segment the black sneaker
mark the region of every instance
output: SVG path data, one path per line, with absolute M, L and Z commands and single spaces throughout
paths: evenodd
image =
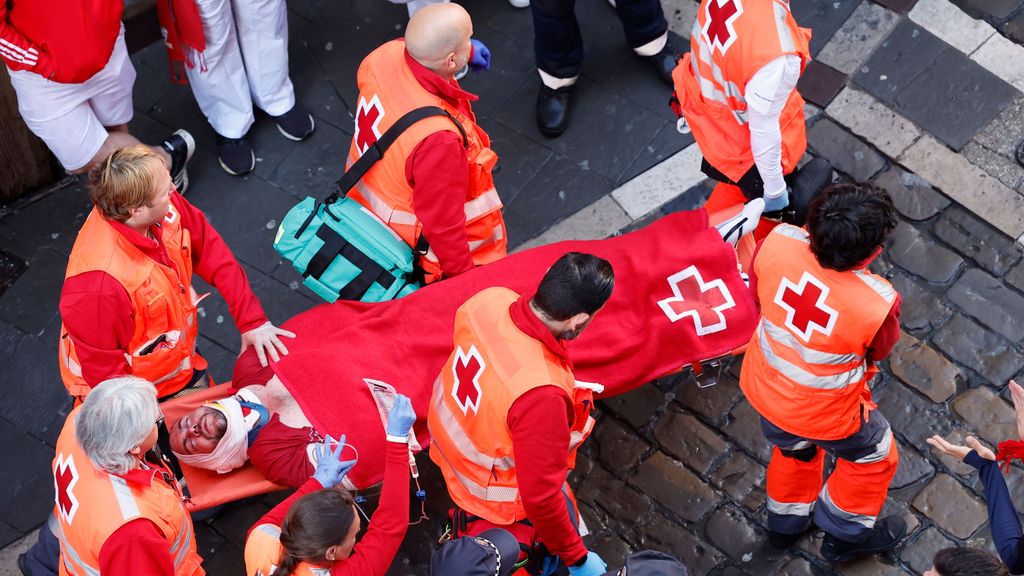
M 179 193 L 184 194 L 188 187 L 187 165 L 195 150 L 195 142 L 191 134 L 183 128 L 175 131 L 172 135 L 162 142 L 160 146 L 171 156 L 170 176 Z
M 571 106 L 572 85 L 557 89 L 553 89 L 541 84 L 536 106 L 536 118 L 539 131 L 546 137 L 557 137 L 565 131 L 568 125 Z
M 642 57 L 656 72 L 663 83 L 669 87 L 673 87 L 672 73 L 676 67 L 678 58 L 678 52 L 672 44 L 668 40 L 660 52 L 654 55 Z
M 841 540 L 830 534 L 826 534 L 820 548 L 821 555 L 827 561 L 833 563 L 845 562 L 865 556 L 883 553 L 893 549 L 906 534 L 907 528 L 905 521 L 900 516 L 888 516 L 877 521 L 867 540 L 860 543 L 853 543 Z
M 792 547 L 806 532 L 806 530 L 798 533 L 792 534 L 782 533 L 769 530 L 768 533 L 768 542 L 770 546 L 778 550 L 786 550 Z
M 280 132 L 287 138 L 294 141 L 302 141 L 311 135 L 315 128 L 315 121 L 311 114 L 303 107 L 300 104 L 296 103 L 291 110 L 280 116 L 274 117 Z
M 220 165 L 226 172 L 234 176 L 244 175 L 252 171 L 255 167 L 255 156 L 251 144 L 245 137 L 239 138 L 228 138 L 217 135 L 217 149 Z

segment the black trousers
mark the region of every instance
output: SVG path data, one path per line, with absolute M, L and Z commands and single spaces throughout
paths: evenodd
M 530 6 L 533 18 L 535 37 L 535 56 L 538 69 L 558 78 L 571 78 L 579 74 L 583 59 L 583 43 L 575 13 L 575 0 L 531 0 Z M 616 10 L 623 27 L 627 42 L 633 48 L 639 47 L 656 39 L 667 31 L 668 26 L 659 0 L 617 0 Z M 589 9 L 598 8 L 592 5 Z

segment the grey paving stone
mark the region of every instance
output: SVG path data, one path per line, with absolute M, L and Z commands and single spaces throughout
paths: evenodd
M 905 270 L 930 282 L 946 284 L 952 281 L 964 263 L 963 258 L 939 244 L 922 235 L 918 228 L 902 221 L 886 240 L 885 253 L 893 263 Z
M 836 567 L 843 576 L 902 576 L 910 573 L 877 556 L 872 556 Z
M 0 522 L 0 548 L 5 548 L 20 539 L 25 537 L 25 533 L 15 529 L 4 522 Z M 17 554 L 7 555 L 7 549 L 0 551 L 0 564 L 5 564 L 4 560 L 12 560 L 16 561 Z M 14 576 L 13 571 L 10 575 Z M 14 566 L 13 562 L 10 566 Z
M 977 144 L 1008 159 L 1012 159 L 1016 148 L 1019 143 L 1024 132 L 1024 97 L 1017 97 L 1007 104 L 1003 109 L 974 139 Z
M 1005 277 L 1006 283 L 1019 291 L 1024 292 L 1024 262 L 1014 267 Z
M 1018 341 L 1024 337 L 1024 320 L 1019 312 L 1024 309 L 1024 298 L 1007 288 L 997 279 L 976 268 L 972 268 L 967 270 L 948 292 L 949 299 L 984 325 L 994 330 L 1012 341 Z
M 934 467 L 923 457 L 915 450 L 900 442 L 898 443 L 899 457 L 899 464 L 895 475 L 890 486 L 891 490 L 899 489 L 915 483 L 933 473 Z
M 617 182 L 633 162 L 642 154 L 657 132 L 668 120 L 585 77 L 580 79 L 574 87 L 570 124 L 566 132 L 557 138 L 543 139 L 537 130 L 534 111 L 537 91 L 540 85 L 539 76 L 532 76 L 516 91 L 509 103 L 494 117 L 508 126 L 538 141 L 567 159 L 564 163 L 572 163 Z
M 513 201 L 506 204 L 503 213 L 509 235 L 509 247 L 511 248 L 539 234 L 547 228 L 611 192 L 614 184 L 594 170 L 582 166 L 561 156 L 553 156 L 540 169 Z
M 42 248 L 48 248 L 59 254 L 68 255 L 80 229 L 92 207 L 83 183 L 75 179 L 69 179 L 66 186 L 52 190 L 44 194 L 4 219 L 5 224 L 13 230 L 17 237 L 10 250 L 24 258 L 31 259 L 35 251 Z M 3 248 L 9 248 L 6 239 Z
M 1006 18 L 1023 6 L 1024 6 L 1024 0 L 950 0 L 956 5 L 975 18 L 983 18 L 990 21 L 1000 21 Z
M 666 519 L 659 514 L 654 514 L 644 521 L 638 529 L 639 542 L 640 548 L 649 548 L 664 551 L 678 558 L 695 574 L 708 574 L 724 560 L 724 555 L 714 547 L 688 530 Z
M 716 184 L 712 179 L 705 179 L 700 183 L 690 188 L 680 195 L 661 207 L 661 212 L 665 214 L 670 214 L 678 211 L 691 210 L 699 207 L 703 205 L 709 197 Z
M 975 428 L 980 436 L 994 446 L 1003 440 L 1017 438 L 1017 430 L 1014 410 L 1011 405 L 1004 400 L 994 391 L 990 387 L 980 386 L 969 390 L 959 397 L 953 402 L 952 407 L 971 427 Z
M 904 333 L 894 349 L 889 359 L 889 365 L 893 374 L 906 384 L 929 398 L 936 403 L 942 403 L 955 394 L 961 375 L 956 365 L 938 353 L 924 342 Z
M 899 13 L 904 14 L 910 11 L 918 0 L 876 0 L 877 3 Z
M 918 221 L 929 219 L 949 206 L 950 200 L 930 186 L 927 181 L 914 174 L 894 166 L 876 176 L 874 183 L 888 191 L 897 210 L 905 217 L 911 220 Z
M 913 446 L 923 446 L 925 439 L 950 427 L 950 419 L 943 407 L 935 404 L 914 392 L 897 380 L 890 379 L 882 386 L 872 385 L 873 400 L 878 404 L 880 411 L 891 424 L 895 435 L 907 444 Z
M 626 484 L 625 480 L 619 479 L 602 466 L 595 466 L 586 476 L 576 492 L 577 496 L 581 501 L 604 511 L 614 518 L 635 519 L 640 518 L 651 506 L 649 499 Z
M 1010 19 L 1000 27 L 1000 31 L 1010 39 L 1018 43 L 1024 43 L 1024 11 Z
M 343 172 L 344 160 L 351 139 L 350 135 L 325 124 L 318 127 L 311 137 L 302 142 L 284 142 L 292 150 L 265 179 L 299 199 L 309 194 L 323 197 L 333 191 L 335 182 Z
M 19 331 L 9 324 L 0 321 L 0 366 L 4 366 L 5 382 L 4 386 L 5 394 L 11 401 L 0 404 L 0 416 L 20 430 L 44 442 L 52 442 L 58 433 L 70 408 L 70 399 L 61 381 L 56 356 L 53 349 Z
M 613 418 L 604 418 L 594 432 L 594 440 L 593 445 L 600 461 L 613 470 L 624 471 L 633 467 L 641 461 L 651 447 L 636 435 L 634 431 L 628 429 Z
M 764 487 L 767 468 L 741 452 L 733 452 L 726 461 L 715 470 L 710 479 L 714 484 L 725 492 L 733 502 L 741 503 L 749 510 L 754 511 L 764 502 Z
M 648 384 L 637 388 L 625 394 L 599 400 L 603 409 L 614 412 L 635 428 L 642 428 L 654 419 L 657 413 L 664 408 L 669 401 L 664 392 L 656 386 Z
M 761 432 L 760 417 L 747 400 L 742 400 L 730 412 L 728 424 L 722 430 L 740 446 L 763 463 L 767 463 L 771 453 L 771 448 Z
M 804 99 L 821 107 L 826 107 L 845 85 L 847 79 L 847 75 L 826 64 L 820 62 L 816 60 L 812 60 L 805 69 L 798 82 L 798 91 Z
M 638 156 L 620 177 L 617 183 L 620 184 L 629 181 L 657 165 L 693 143 L 694 141 L 692 134 L 680 134 L 676 129 L 674 121 L 668 121 L 660 128 L 654 138 L 646 146 L 643 153 Z
M 144 113 L 149 110 L 162 98 L 170 84 L 168 80 L 170 76 L 166 47 L 160 41 L 138 51 L 131 55 L 131 60 L 137 75 L 137 80 L 132 91 L 132 98 L 135 109 Z M 155 81 L 145 81 L 151 78 Z
M 714 386 L 707 388 L 698 388 L 691 383 L 684 381 L 677 394 L 677 401 L 683 406 L 697 413 L 717 427 L 723 425 L 732 407 L 740 395 L 737 381 L 730 376 L 726 376 Z
M 926 333 L 932 329 L 938 327 L 950 317 L 951 311 L 940 296 L 927 288 L 925 284 L 901 271 L 894 271 L 888 278 L 901 296 L 901 313 L 900 322 L 904 329 L 918 335 Z
M 864 61 L 899 21 L 898 15 L 873 2 L 864 2 L 859 5 L 842 26 L 832 37 L 817 56 L 818 60 L 845 74 L 854 73 Z
M 767 544 L 767 533 L 753 522 L 738 508 L 727 504 L 716 511 L 709 519 L 705 527 L 705 532 L 710 542 L 720 549 L 735 562 L 747 569 L 754 569 L 761 573 L 769 573 L 786 559 L 785 554 Z
M 937 551 L 945 548 L 957 546 L 957 543 L 944 535 L 932 525 L 927 528 L 911 543 L 904 548 L 900 555 L 901 559 L 914 569 L 917 573 L 922 573 L 932 568 L 932 561 Z
M 945 474 L 940 474 L 914 499 L 913 506 L 936 523 L 939 527 L 956 537 L 963 539 L 968 537 L 987 521 L 987 515 L 985 505 L 962 485 L 950 476 Z
M 726 442 L 719 437 L 716 432 L 703 424 L 696 418 L 679 410 L 671 410 L 660 418 L 653 431 L 654 436 L 662 448 L 676 459 L 685 463 L 702 475 L 706 475 L 713 465 L 725 452 L 727 447 Z
M 932 62 L 952 55 L 955 50 L 930 33 L 907 19 L 898 25 L 853 77 L 855 83 L 882 101 L 891 105 L 899 93 L 906 87 Z
M 15 284 L 6 290 L 0 298 L 0 319 L 16 326 L 28 334 L 40 335 L 57 314 L 57 305 L 66 270 L 67 257 L 47 248 L 40 248 L 29 260 L 28 267 Z
M 1001 386 L 1010 378 L 1019 373 L 1024 364 L 1024 357 L 1000 336 L 962 315 L 957 314 L 938 330 L 933 338 L 933 344 L 953 359 L 975 370 L 994 385 Z
M 718 503 L 719 498 L 706 484 L 703 480 L 688 470 L 680 463 L 670 458 L 661 452 L 656 452 L 643 462 L 637 474 L 631 478 L 630 484 L 660 503 L 675 515 L 689 522 L 696 522 Z
M 531 179 L 554 154 L 551 150 L 488 116 L 478 120 L 491 139 L 491 146 L 499 158 L 493 174 L 496 189 L 505 205 L 511 203 Z
M 967 160 L 1001 181 L 1005 185 L 1016 190 L 1024 190 L 1024 169 L 1011 157 L 1001 155 L 979 144 L 972 140 L 963 148 L 962 153 Z
M 954 51 L 946 51 L 941 58 L 925 68 L 907 87 L 898 93 L 895 100 L 895 108 L 955 150 L 959 151 L 1013 99 L 1019 95 L 1014 88 L 961 53 Z
M 528 45 L 532 40 L 532 35 L 528 38 L 512 38 L 485 25 L 474 29 L 474 37 L 484 42 L 492 52 L 492 68 L 484 73 L 470 73 L 459 83 L 464 89 L 479 96 L 479 100 L 472 104 L 479 121 L 482 116 L 492 116 L 503 108 L 519 87 L 531 77 L 537 77 L 536 67 L 532 58 L 522 58 L 521 55 L 531 49 Z
M 850 16 L 862 0 L 838 0 L 831 2 L 803 2 L 795 3 L 790 7 L 794 17 L 801 27 L 811 28 L 814 32 L 810 45 L 812 56 L 816 56 L 828 41 Z
M 863 142 L 828 119 L 819 119 L 807 132 L 809 145 L 821 156 L 829 160 L 835 169 L 848 175 L 856 182 L 865 182 L 882 169 L 886 160 Z
M 0 517 L 13 528 L 24 533 L 29 532 L 42 523 L 53 510 L 54 503 L 51 464 L 54 457 L 54 449 L 20 430 L 5 419 L 0 418 L 0 449 L 5 455 L 5 465 L 0 468 L 0 485 L 4 486 L 4 490 L 0 493 Z

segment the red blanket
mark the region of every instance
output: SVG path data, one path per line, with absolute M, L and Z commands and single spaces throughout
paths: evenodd
M 707 228 L 707 214 L 702 210 L 669 215 L 636 232 L 602 241 L 568 241 L 531 249 L 418 291 L 400 300 L 375 304 L 341 301 L 316 307 L 283 324 L 297 334 L 296 340 L 287 342 L 290 352 L 273 369 L 293 394 L 312 423 L 321 433 L 345 434 L 359 451 L 360 461 L 349 477 L 360 487 L 378 483 L 383 475 L 384 434 L 375 404 L 363 379 L 384 381 L 411 398 L 419 419 L 416 430 L 422 445 L 428 444 L 425 419 L 434 380 L 451 352 L 454 312 L 465 300 L 486 287 L 503 286 L 531 295 L 549 265 L 568 251 L 590 252 L 611 261 L 617 278 L 611 299 L 579 339 L 569 344 L 577 379 L 605 385 L 603 396 L 618 395 L 696 361 L 725 354 L 747 343 L 757 322 L 757 309 L 738 273 L 735 252 L 713 228 Z

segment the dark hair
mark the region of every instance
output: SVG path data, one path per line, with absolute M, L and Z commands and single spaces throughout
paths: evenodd
M 806 224 L 810 238 L 810 248 L 821 266 L 838 271 L 847 271 L 860 265 L 882 246 L 883 241 L 899 222 L 890 195 L 884 190 L 871 184 L 835 184 L 824 189 L 810 204 Z
M 606 260 L 590 254 L 570 252 L 561 257 L 551 266 L 542 279 L 532 300 L 533 304 L 551 320 L 564 321 L 579 313 L 593 314 L 603 306 L 611 295 L 614 285 L 614 274 L 611 264 Z
M 967 547 L 951 547 L 938 551 L 933 560 L 933 565 L 936 571 L 942 576 L 1010 576 L 1010 572 L 1000 559 L 985 550 Z
M 304 495 L 291 506 L 281 526 L 280 542 L 282 549 L 275 576 L 290 576 L 301 562 L 324 563 L 327 549 L 342 542 L 350 529 L 355 518 L 354 503 L 352 496 L 346 489 L 324 489 Z

